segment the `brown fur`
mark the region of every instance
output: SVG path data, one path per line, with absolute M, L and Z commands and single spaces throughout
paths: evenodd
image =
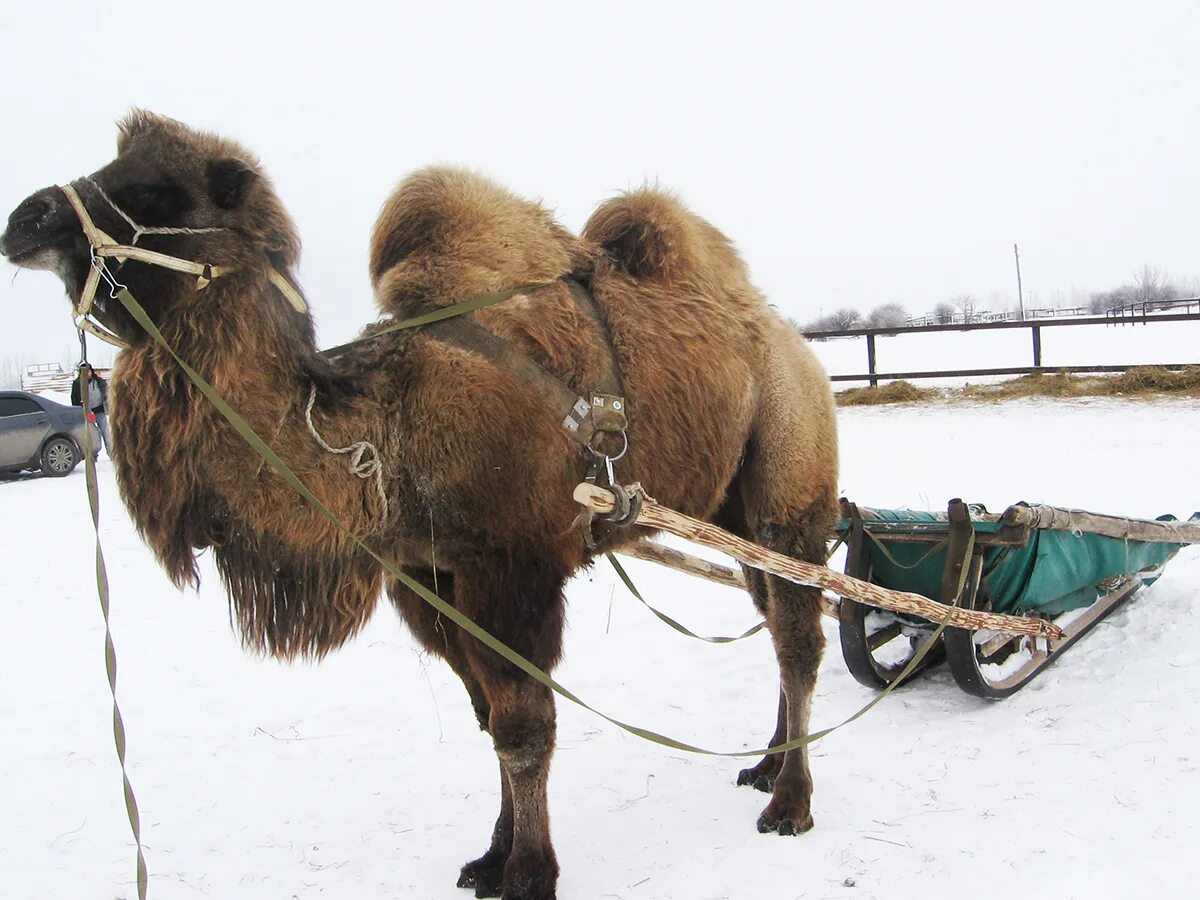
M 384 334 L 328 364 L 315 354 L 310 318 L 292 311 L 266 280 L 270 264 L 286 272 L 299 252 L 295 230 L 254 158 L 235 144 L 141 112 L 122 122 L 119 158 L 96 176 L 112 196 L 160 171 L 173 180 L 180 224 L 228 226 L 221 234 L 157 239 L 166 252 L 238 267 L 197 296 L 191 280 L 130 264 L 122 275 L 139 297 L 153 293 L 152 314 L 167 338 L 227 399 L 352 530 L 455 605 L 540 666 L 551 668 L 560 656 L 565 578 L 588 562 L 571 493 L 587 463 L 526 385 L 481 358 L 412 332 Z M 628 454 L 615 468 L 621 482 L 641 481 L 660 502 L 816 562 L 835 513 L 837 454 L 833 403 L 825 376 L 801 339 L 768 308 L 727 238 L 668 194 L 646 188 L 604 202 L 576 238 L 543 209 L 466 170 L 431 167 L 403 181 L 382 209 L 371 243 L 371 274 L 382 313 L 392 318 L 503 289 L 573 276 L 587 282 L 608 323 L 630 413 Z M 211 547 L 247 646 L 281 656 L 323 655 L 357 632 L 376 602 L 384 576 L 366 557 L 293 493 L 191 387 L 172 361 L 114 309 L 100 314 L 133 345 L 119 355 L 112 379 L 112 428 L 120 490 L 139 529 L 177 584 L 196 579 L 195 550 Z M 447 659 L 462 679 L 500 759 L 504 799 L 489 853 L 465 867 L 459 881 L 486 896 L 552 898 L 557 868 L 549 838 L 545 786 L 554 740 L 554 705 L 550 693 L 441 620 L 413 594 L 387 578 L 388 595 L 424 646 Z M 599 336 L 560 281 L 476 314 L 476 319 L 521 347 L 579 393 L 596 384 L 607 357 Z M 822 643 L 815 591 L 755 576 L 751 593 L 768 616 L 782 672 L 781 735 L 803 733 Z M 810 826 L 808 756 L 796 751 L 758 767 L 758 786 L 775 789 L 759 828 L 787 834 Z M 319 389 L 314 422 L 331 445 L 373 441 L 384 461 L 390 510 L 385 519 L 370 482 L 349 475 L 345 460 L 318 448 L 303 423 L 303 408 L 313 384 Z M 638 538 L 634 530 L 600 529 L 604 549 Z M 59 271 L 74 286 L 77 260 L 64 248 Z M 100 226 L 123 235 L 121 223 L 91 203 Z

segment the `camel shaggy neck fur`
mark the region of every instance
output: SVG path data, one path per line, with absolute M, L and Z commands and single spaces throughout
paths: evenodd
M 143 224 L 224 228 L 216 233 L 146 237 L 143 242 L 183 257 L 208 259 L 236 269 L 197 294 L 194 279 L 128 261 L 120 273 L 174 348 L 209 381 L 356 535 L 547 671 L 561 656 L 565 580 L 591 560 L 571 491 L 590 465 L 535 393 L 510 371 L 418 330 L 377 334 L 331 362 L 317 353 L 311 317 L 293 310 L 267 280 L 272 267 L 293 280 L 300 245 L 294 227 L 257 160 L 239 145 L 141 111 L 122 122 L 118 157 L 93 178 Z M 619 481 L 640 481 L 660 502 L 807 561 L 823 562 L 824 538 L 834 520 L 837 460 L 834 408 L 826 377 L 798 334 L 769 308 L 727 237 L 668 193 L 644 188 L 603 202 L 577 237 L 546 210 L 465 169 L 429 167 L 406 178 L 385 203 L 371 238 L 370 271 L 381 315 L 364 338 L 407 316 L 519 285 L 546 284 L 474 314 L 475 320 L 527 354 L 574 391 L 584 395 L 602 377 L 610 355 L 601 328 L 572 301 L 565 277 L 587 285 L 607 325 L 629 411 L 629 453 L 615 465 Z M 355 635 L 384 591 L 422 645 L 446 660 L 462 680 L 501 763 L 502 804 L 489 849 L 460 872 L 459 884 L 483 896 L 545 900 L 554 896 L 558 868 L 550 838 L 545 786 L 556 733 L 553 698 L 549 691 L 444 621 L 293 493 L 194 389 L 172 360 L 111 303 L 96 315 L 131 345 L 117 357 L 111 383 L 111 422 L 119 490 L 139 530 L 176 585 L 197 581 L 196 553 L 208 548 L 228 592 L 233 620 L 249 649 L 282 657 L 322 656 Z M 782 674 L 777 741 L 804 734 L 822 643 L 817 592 L 747 571 L 753 601 L 767 618 Z M 74 297 L 86 273 L 87 255 L 55 188 L 32 195 L 13 214 L 0 247 L 16 264 L 56 270 Z M 811 775 L 804 749 L 766 758 L 739 778 L 773 794 L 758 828 L 787 835 L 811 828 Z M 369 440 L 380 452 L 388 504 L 313 439 L 305 422 L 304 407 L 315 389 L 314 426 L 333 447 Z M 645 537 L 641 530 L 596 526 L 600 551 Z M 122 224 L 104 206 L 88 203 L 100 226 L 120 239 Z

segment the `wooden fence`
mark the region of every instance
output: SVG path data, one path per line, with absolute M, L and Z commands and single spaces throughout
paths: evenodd
M 866 337 L 867 369 L 866 373 L 829 376 L 833 382 L 865 381 L 876 387 L 880 381 L 954 377 L 999 376 L 1014 376 L 1046 371 L 1076 373 L 1108 373 L 1123 372 L 1146 363 L 1120 365 L 1042 366 L 1041 332 L 1043 328 L 1095 325 L 1118 326 L 1125 324 L 1149 325 L 1200 320 L 1200 312 L 1144 315 L 1137 318 L 1117 318 L 1098 316 L 1020 321 L 978 322 L 942 325 L 904 326 L 885 328 L 864 328 L 805 333 L 807 339 L 817 341 L 840 337 Z M 876 365 L 876 337 L 905 334 L 1011 329 L 1030 329 L 1032 341 L 1032 366 L 880 373 Z M 1153 364 L 1166 369 L 1180 369 L 1199 364 L 1195 361 Z

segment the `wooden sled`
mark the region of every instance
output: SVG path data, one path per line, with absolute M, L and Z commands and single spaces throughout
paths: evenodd
M 1163 565 L 1182 545 L 1200 542 L 1200 523 L 1132 520 L 1043 506 L 1016 505 L 998 516 L 955 499 L 944 515 L 862 509 L 843 500 L 840 531 L 847 539 L 846 573 L 862 580 L 920 593 L 967 609 L 1033 616 L 1053 621 L 1064 633 L 1059 639 L 947 627 L 935 652 L 931 651 L 909 678 L 945 659 L 958 686 L 969 694 L 990 699 L 1006 698 L 1030 682 L 1103 619 L 1160 574 Z M 877 610 L 845 597 L 838 606 L 840 644 L 846 665 L 859 683 L 881 690 L 893 682 L 910 660 L 917 646 L 935 630 L 932 623 L 913 616 Z M 1039 567 L 1055 570 L 1039 578 Z

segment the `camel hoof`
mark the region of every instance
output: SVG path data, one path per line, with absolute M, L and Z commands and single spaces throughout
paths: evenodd
M 552 854 L 548 857 L 539 855 L 522 856 L 512 855 L 505 866 L 504 885 L 502 900 L 556 900 L 556 884 L 559 871 L 557 863 Z
M 750 786 L 756 790 L 766 793 L 772 793 L 775 782 L 775 775 L 769 771 L 765 771 L 761 766 L 740 770 L 736 782 L 738 786 Z
M 814 821 L 811 813 L 802 819 L 790 816 L 776 817 L 765 811 L 758 819 L 757 826 L 758 833 L 776 833 L 782 836 L 792 836 L 801 834 L 810 830 L 814 827 Z
M 502 896 L 503 871 L 505 863 L 504 855 L 495 851 L 490 851 L 482 857 L 462 866 L 456 887 L 469 889 L 474 888 L 476 898 L 493 898 Z

